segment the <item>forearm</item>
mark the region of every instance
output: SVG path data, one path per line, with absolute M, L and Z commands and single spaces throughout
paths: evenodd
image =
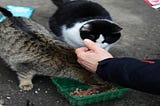
M 99 63 L 98 67 L 96 72 L 102 79 L 110 81 L 114 83 L 116 83 L 123 86 L 128 87 L 139 90 L 156 94 L 160 94 L 160 60 L 154 60 L 154 61 L 149 63 L 140 61 L 140 60 L 129 58 L 110 58 L 112 59 L 107 59 L 100 62 Z

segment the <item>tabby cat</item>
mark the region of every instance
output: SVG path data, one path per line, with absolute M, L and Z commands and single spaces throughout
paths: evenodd
M 44 27 L 33 21 L 31 19 L 27 19 L 18 17 L 13 17 L 11 12 L 1 7 L 0 6 L 0 11 L 7 17 L 8 17 L 4 22 L 0 23 L 0 56 L 17 74 L 20 81 L 19 87 L 24 90 L 29 90 L 33 88 L 32 79 L 34 75 L 39 74 L 54 77 L 52 76 L 58 77 L 62 77 L 71 78 L 77 80 L 81 82 L 89 82 L 89 81 L 93 82 L 94 78 L 91 78 L 92 74 L 87 71 L 83 68 L 77 63 L 76 54 L 74 53 L 74 49 L 65 43 L 58 40 L 54 40 L 51 36 L 49 32 Z M 98 83 L 97 80 L 96 83 Z

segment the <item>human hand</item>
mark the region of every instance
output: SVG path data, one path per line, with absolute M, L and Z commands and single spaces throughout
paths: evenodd
M 75 52 L 77 55 L 78 60 L 77 58 L 78 63 L 79 63 L 85 68 L 93 73 L 95 73 L 97 69 L 98 63 L 98 62 L 108 58 L 113 58 L 113 56 L 108 52 L 100 47 L 95 43 L 92 41 L 88 39 L 86 39 L 85 38 L 84 43 L 86 46 L 86 47 L 77 48 Z

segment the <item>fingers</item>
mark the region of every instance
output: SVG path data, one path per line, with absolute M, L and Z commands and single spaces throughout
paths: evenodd
M 96 50 L 100 48 L 97 44 L 92 41 L 88 39 L 86 39 L 85 38 L 84 43 L 86 46 L 88 48 L 92 50 Z
M 77 48 L 75 51 L 76 54 L 80 54 L 80 53 L 88 51 L 88 48 L 84 47 L 79 47 L 81 48 Z

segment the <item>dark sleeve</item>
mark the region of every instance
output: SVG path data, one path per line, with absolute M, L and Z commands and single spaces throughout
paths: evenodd
M 110 81 L 114 83 L 118 84 L 122 86 L 131 88 L 142 91 L 154 94 L 160 94 L 160 60 L 147 60 L 143 61 L 131 58 L 109 58 L 111 59 L 106 59 L 102 61 L 99 62 L 96 73 L 104 80 Z

